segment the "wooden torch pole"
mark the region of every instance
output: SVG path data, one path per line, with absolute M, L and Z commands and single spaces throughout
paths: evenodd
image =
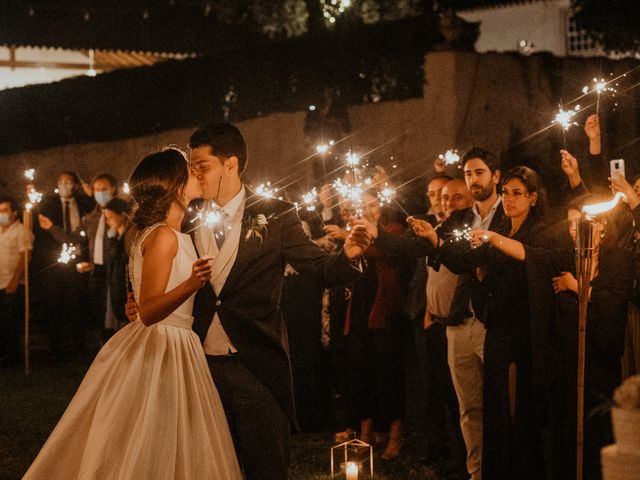
M 584 417 L 584 388 L 585 366 L 585 356 L 587 313 L 592 266 L 593 248 L 594 221 L 584 215 L 577 223 L 576 246 L 576 269 L 578 286 L 579 306 L 578 355 L 577 398 L 577 436 L 576 475 L 577 480 L 582 480 L 583 476 Z
M 29 204 L 25 207 L 23 220 L 24 236 L 24 274 L 25 290 L 24 343 L 24 367 L 25 375 L 29 375 L 30 371 L 29 357 L 30 349 L 29 325 L 30 315 L 30 294 L 29 271 L 29 266 L 30 254 L 32 247 L 31 243 L 32 221 L 32 215 L 31 204 Z

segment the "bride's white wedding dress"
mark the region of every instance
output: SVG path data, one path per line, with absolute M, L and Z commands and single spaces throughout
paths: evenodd
M 99 352 L 67 409 L 24 478 L 42 480 L 98 480 L 105 479 L 178 480 L 222 480 L 242 478 L 224 411 L 210 374 L 199 338 L 191 329 L 194 294 L 175 311 L 157 324 L 147 327 L 138 320 L 126 326 L 110 339 Z M 176 232 L 179 244 L 167 287 L 170 291 L 189 277 L 196 253 L 189 236 Z M 132 249 L 130 267 L 135 295 L 139 298 L 142 257 L 139 245 L 156 225 L 145 231 Z

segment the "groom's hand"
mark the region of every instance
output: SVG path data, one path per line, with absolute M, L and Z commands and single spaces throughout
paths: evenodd
M 369 246 L 371 243 L 371 236 L 367 228 L 361 220 L 356 220 L 351 223 L 351 230 L 344 244 L 343 250 L 347 258 L 351 259 L 355 259 L 361 256 Z
M 136 321 L 138 312 L 138 306 L 135 300 L 133 292 L 128 292 L 127 297 L 127 301 L 125 305 L 125 313 L 130 322 Z

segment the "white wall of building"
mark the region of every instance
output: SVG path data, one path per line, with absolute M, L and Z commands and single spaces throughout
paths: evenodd
M 518 51 L 520 42 L 524 40 L 531 43 L 535 52 L 547 51 L 559 56 L 566 56 L 566 24 L 570 9 L 570 0 L 545 0 L 527 2 L 505 6 L 478 9 L 457 12 L 460 17 L 469 22 L 480 22 L 480 35 L 476 45 L 476 50 L 483 53 L 492 51 L 501 52 Z
M 0 47 L 0 83 L 0 89 L 13 88 L 33 84 L 49 83 L 75 76 L 88 74 L 89 66 L 89 60 L 87 55 L 80 51 L 56 49 L 21 47 L 15 49 L 15 62 L 54 63 L 76 64 L 80 67 L 86 66 L 86 68 L 73 69 L 44 66 L 27 67 L 19 66 L 15 68 L 7 67 L 5 62 L 9 62 L 11 57 L 10 47 Z

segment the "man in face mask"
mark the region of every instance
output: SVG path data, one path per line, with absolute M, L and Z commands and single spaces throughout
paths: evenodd
M 91 185 L 96 203 L 96 207 L 81 219 L 81 229 L 85 232 L 87 244 L 88 260 L 79 264 L 79 271 L 83 273 L 90 272 L 87 300 L 87 311 L 91 313 L 90 324 L 104 329 L 108 328 L 105 322 L 106 302 L 106 267 L 108 263 L 105 247 L 107 240 L 108 228 L 103 210 L 109 201 L 117 195 L 117 181 L 112 175 L 104 173 L 95 177 Z M 108 338 L 112 332 L 103 331 L 104 337 Z
M 20 341 L 19 337 L 20 317 L 20 307 L 23 300 L 24 290 L 22 286 L 24 273 L 24 262 L 23 255 L 26 250 L 30 250 L 33 237 L 30 231 L 28 238 L 25 238 L 25 230 L 18 220 L 18 213 L 16 201 L 8 196 L 0 196 L 0 366 L 11 366 L 17 364 L 20 358 Z
M 84 327 L 87 322 L 81 313 L 87 287 L 87 274 L 81 272 L 80 264 L 88 259 L 86 252 L 82 247 L 85 239 L 81 219 L 95 208 L 96 204 L 92 198 L 84 194 L 79 177 L 73 172 L 65 171 L 58 175 L 57 188 L 57 195 L 49 195 L 40 203 L 38 221 L 40 229 L 36 233 L 36 246 L 34 250 L 34 263 L 39 263 L 35 268 L 42 272 L 37 277 L 39 284 L 37 290 L 45 295 L 46 308 L 43 313 L 47 316 L 43 320 L 48 323 L 50 347 L 54 359 L 65 360 L 82 350 L 84 342 Z M 57 262 L 64 243 L 75 245 L 77 257 L 66 264 Z

